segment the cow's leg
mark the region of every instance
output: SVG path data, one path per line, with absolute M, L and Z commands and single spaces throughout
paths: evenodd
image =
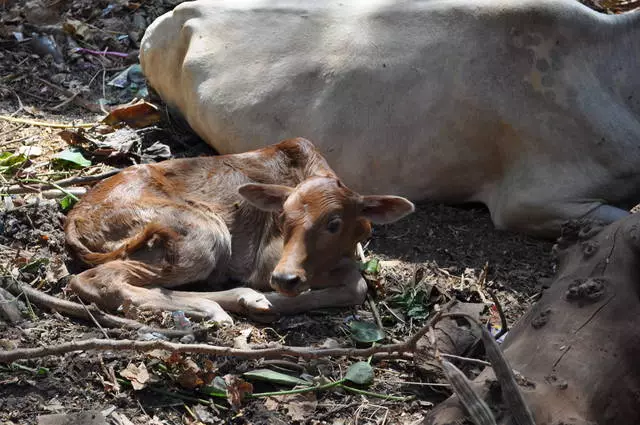
M 609 205 L 604 204 L 597 207 L 593 210 L 585 215 L 584 218 L 600 221 L 606 224 L 612 223 L 629 215 L 631 212 Z
M 193 317 L 208 318 L 220 322 L 232 322 L 231 317 L 215 302 L 204 298 L 200 298 L 178 291 L 167 289 L 154 285 L 155 282 L 162 281 L 166 279 L 161 270 L 142 262 L 129 260 L 116 260 L 101 265 L 74 276 L 69 283 L 70 288 L 84 300 L 95 303 L 102 308 L 113 311 L 121 307 L 134 306 L 142 310 L 161 311 L 183 311 L 188 315 Z
M 322 288 L 308 291 L 294 297 L 286 296 L 276 292 L 264 294 L 271 305 L 271 310 L 279 314 L 294 314 L 316 309 L 335 307 L 349 307 L 362 304 L 365 299 L 368 286 L 354 262 L 348 263 L 314 279 L 317 280 L 311 284 L 311 288 Z
M 563 201 L 536 199 L 517 200 L 514 195 L 507 204 L 491 211 L 492 219 L 497 228 L 521 231 L 536 236 L 548 238 L 558 237 L 562 224 L 569 220 L 586 219 L 596 220 L 609 224 L 627 216 L 631 212 L 596 201 L 567 200 Z
M 280 315 L 296 314 L 315 309 L 334 307 L 346 307 L 363 304 L 367 290 L 367 285 L 354 263 L 350 261 L 325 274 L 317 277 L 311 283 L 312 287 L 322 289 L 314 289 L 292 297 L 275 292 L 262 292 L 245 287 L 216 292 L 196 292 L 184 293 L 191 297 L 208 300 L 217 303 L 226 311 L 250 315 L 260 321 L 270 321 L 275 319 Z
M 202 280 L 217 274 L 223 274 L 231 254 L 231 237 L 225 224 L 219 219 L 204 216 L 196 212 L 183 211 L 177 210 L 158 217 L 158 224 L 172 223 L 167 228 L 173 236 L 163 240 L 152 238 L 142 247 L 126 254 L 126 258 L 107 262 L 74 276 L 70 282 L 70 288 L 82 298 L 109 310 L 114 310 L 123 305 L 130 305 L 146 310 L 181 310 L 192 316 L 205 317 L 218 321 L 230 322 L 232 318 L 214 301 L 191 293 L 166 289 Z

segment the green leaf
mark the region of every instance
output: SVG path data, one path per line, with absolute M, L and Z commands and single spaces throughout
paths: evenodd
M 227 397 L 226 384 L 223 378 L 219 376 L 216 376 L 213 381 L 212 386 L 207 386 L 200 389 L 201 393 L 209 395 L 209 396 L 225 398 Z
M 374 372 L 372 367 L 368 362 L 363 361 L 352 364 L 349 368 L 346 373 L 345 378 L 346 379 L 356 384 L 368 386 L 373 382 L 374 378 Z
M 375 258 L 370 260 L 365 263 L 365 267 L 364 269 L 365 273 L 374 275 L 378 273 L 379 271 L 379 261 Z
M 367 322 L 352 320 L 354 321 L 349 322 L 348 326 L 352 337 L 355 341 L 363 343 L 370 343 L 377 342 L 385 338 L 385 332 L 376 325 L 377 324 Z
M 28 157 L 22 154 L 5 152 L 0 155 L 0 173 L 13 173 L 14 171 L 28 160 Z
M 265 381 L 271 382 L 276 384 L 289 385 L 309 385 L 308 381 L 282 373 L 274 371 L 267 369 L 259 369 L 247 372 L 243 374 L 243 377 L 249 379 Z
M 36 376 L 44 376 L 48 375 L 49 371 L 49 369 L 44 367 L 38 367 L 36 371 Z
M 30 262 L 23 266 L 19 269 L 21 272 L 32 273 L 37 272 L 39 269 L 41 265 L 45 265 L 49 264 L 49 259 L 47 258 L 39 258 L 35 260 Z
M 429 312 L 428 308 L 424 305 L 413 305 L 408 309 L 406 313 L 408 317 L 419 318 L 424 318 L 428 316 Z
M 75 205 L 76 201 L 73 197 L 67 195 L 59 201 L 61 207 L 64 213 L 68 211 Z
M 61 152 L 54 157 L 55 162 L 62 166 L 65 166 L 73 168 L 82 168 L 86 167 L 91 166 L 91 161 L 87 160 L 78 149 L 68 149 Z

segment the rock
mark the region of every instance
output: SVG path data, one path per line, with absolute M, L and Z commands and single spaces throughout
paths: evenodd
M 70 414 L 61 414 L 45 415 L 37 417 L 38 425 L 107 425 L 106 418 L 98 411 L 89 411 Z

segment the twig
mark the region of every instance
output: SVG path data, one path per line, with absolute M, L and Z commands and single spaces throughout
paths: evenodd
M 439 353 L 440 356 L 446 358 L 458 360 L 466 362 L 473 363 L 485 366 L 491 366 L 491 363 L 478 359 L 471 358 L 465 357 L 449 354 L 443 353 Z
M 393 396 L 377 393 L 362 390 L 348 386 L 343 384 L 339 386 L 347 391 L 362 395 L 378 398 L 394 401 L 398 401 L 402 402 L 412 400 L 415 396 L 407 396 L 403 397 Z
M 420 339 L 429 331 L 431 327 L 441 320 L 444 316 L 443 311 L 449 310 L 453 305 L 457 303 L 457 299 L 452 299 L 444 305 L 440 311 L 436 312 L 434 316 L 430 319 L 428 323 L 415 333 L 405 344 L 409 345 L 410 347 L 415 348 Z
M 446 375 L 461 403 L 465 408 L 475 425 L 496 425 L 495 419 L 490 409 L 484 401 L 473 388 L 471 383 L 466 377 L 462 371 L 446 360 L 441 360 L 441 364 Z
M 56 123 L 40 121 L 18 118 L 13 117 L 4 115 L 0 115 L 0 120 L 16 123 L 26 124 L 30 125 L 55 128 L 87 128 L 94 127 L 99 125 L 99 123 L 84 123 L 70 124 Z
M 79 299 L 80 303 L 89 316 L 93 323 L 95 324 L 105 337 L 105 338 L 109 340 L 110 338 L 106 331 L 105 330 L 100 324 L 82 301 L 83 300 Z
M 71 102 L 75 100 L 75 99 L 79 94 L 80 93 L 76 92 L 71 96 L 69 97 L 57 105 L 54 106 L 49 108 L 49 110 L 55 111 L 61 108 Z
M 65 194 L 67 196 L 68 196 L 75 201 L 79 201 L 79 198 L 77 196 L 65 189 L 55 183 L 49 183 L 45 181 L 38 179 L 33 178 L 29 178 L 27 179 L 20 179 L 19 181 L 23 183 L 33 183 L 48 184 Z
M 376 305 L 374 300 L 369 291 L 368 291 L 366 297 L 369 305 L 372 311 L 375 321 L 377 325 L 380 329 L 384 329 L 384 327 L 382 323 L 379 311 Z
M 43 198 L 48 199 L 54 199 L 63 198 L 67 196 L 73 197 L 75 201 L 79 197 L 86 195 L 87 190 L 84 188 L 68 188 L 63 191 L 57 189 L 53 189 L 47 190 L 40 192 Z
M 364 349 L 348 348 L 332 348 L 316 349 L 307 347 L 285 346 L 279 346 L 261 349 L 239 349 L 228 347 L 203 344 L 181 344 L 158 340 L 152 341 L 120 340 L 87 339 L 89 340 L 74 341 L 55 345 L 32 348 L 24 348 L 7 351 L 0 351 L 0 363 L 6 363 L 21 359 L 27 359 L 38 358 L 50 355 L 59 355 L 70 352 L 92 350 L 107 350 L 120 351 L 129 350 L 144 352 L 160 349 L 181 353 L 198 353 L 216 356 L 229 356 L 250 359 L 264 358 L 268 359 L 279 358 L 285 356 L 296 356 L 307 359 L 325 358 L 330 356 L 367 357 L 379 353 L 402 353 L 415 348 L 406 343 L 382 345 Z
M 499 315 L 501 322 L 501 329 L 494 337 L 496 341 L 501 337 L 508 332 L 508 323 L 502 307 L 497 297 L 493 291 L 487 288 L 486 289 L 493 301 L 495 305 Z
M 164 390 L 165 389 L 154 387 L 147 387 L 147 389 L 158 394 L 176 398 L 181 400 L 195 402 L 206 405 L 210 405 L 215 404 L 211 401 L 207 400 L 182 394 L 177 392 Z M 220 406 L 215 405 L 219 408 Z
M 448 383 L 443 383 L 423 382 L 402 381 L 394 382 L 394 383 L 404 385 L 428 386 L 435 387 L 449 387 L 452 385 Z
M 27 193 L 30 191 L 38 191 L 60 187 L 64 187 L 89 184 L 108 178 L 122 171 L 121 169 L 116 169 L 111 171 L 96 175 L 69 178 L 50 183 L 48 182 L 44 182 L 38 186 L 30 186 L 28 189 L 21 185 L 15 185 L 8 187 L 4 193 L 13 194 Z
M 321 415 L 313 417 L 308 419 L 305 423 L 320 423 L 324 420 L 343 410 L 352 408 L 361 404 L 360 402 L 352 402 L 352 403 L 341 405 Z
M 99 113 L 100 109 L 94 104 L 84 99 L 73 92 L 50 82 L 44 79 L 35 76 L 35 79 L 54 89 L 58 91 L 68 98 L 73 96 L 73 102 L 77 105 L 82 107 L 90 111 L 90 112 Z
M 6 137 L 8 135 L 24 128 L 26 126 L 22 125 L 21 125 L 2 132 L 0 132 L 0 136 Z M 6 142 L 2 143 L 5 144 L 6 144 Z
M 122 58 L 126 58 L 130 55 L 127 53 L 118 52 L 106 51 L 98 51 L 90 49 L 77 47 L 79 48 L 74 49 L 73 52 L 76 53 L 86 53 L 94 55 L 102 56 L 109 55 L 118 57 Z
M 356 251 L 359 257 L 361 262 L 366 263 L 367 260 L 365 254 L 364 255 L 364 250 L 361 243 L 359 241 L 356 245 Z
M 467 314 L 461 313 L 448 313 L 440 315 L 439 320 L 446 317 L 455 318 L 464 318 L 471 324 L 478 326 L 481 330 L 481 335 L 486 354 L 491 363 L 495 376 L 501 387 L 503 399 L 513 417 L 514 421 L 517 425 L 535 425 L 531 411 L 526 403 L 517 383 L 513 372 L 496 341 L 486 328 L 478 323 L 475 318 Z
M 12 117 L 13 116 L 17 115 L 20 111 L 24 110 L 24 106 L 18 94 L 14 91 L 13 92 L 13 93 L 16 97 L 18 101 L 19 107 L 17 110 L 12 113 Z
M 264 366 L 272 366 L 284 368 L 293 369 L 302 374 L 306 370 L 304 366 L 290 361 L 277 359 L 272 360 L 266 360 L 260 363 Z
M 191 417 L 193 421 L 197 421 L 198 420 L 198 416 L 185 404 L 184 403 L 183 407 Z M 191 422 L 190 420 L 189 422 Z
M 91 320 L 87 310 L 93 315 L 97 322 L 106 327 L 111 328 L 125 328 L 138 331 L 140 333 L 155 333 L 162 334 L 168 337 L 181 337 L 193 333 L 193 331 L 154 328 L 136 321 L 113 315 L 104 312 L 92 305 L 86 307 L 86 311 L 82 305 L 45 294 L 25 284 L 17 283 L 13 285 L 6 285 L 6 289 L 14 295 L 18 295 L 24 293 L 27 299 L 38 305 L 47 309 L 59 312 L 75 318 L 86 320 Z
M 405 320 L 404 320 L 388 306 L 386 302 L 381 302 L 381 305 L 386 308 L 389 313 L 394 316 L 394 318 L 404 325 L 405 324 L 406 324 Z
M 130 350 L 144 352 L 160 349 L 183 353 L 198 353 L 216 356 L 230 356 L 251 359 L 263 358 L 268 359 L 279 358 L 285 356 L 295 356 L 307 359 L 323 358 L 331 356 L 368 357 L 378 353 L 386 353 L 389 357 L 393 354 L 400 356 L 404 353 L 415 351 L 419 340 L 442 315 L 439 311 L 429 322 L 413 336 L 404 342 L 395 344 L 381 345 L 363 349 L 349 348 L 318 348 L 287 346 L 278 346 L 260 349 L 241 349 L 203 344 L 179 344 L 163 341 L 106 340 L 102 339 L 90 339 L 34 348 L 23 348 L 4 352 L 0 352 L 0 362 L 10 362 L 20 359 L 26 359 L 37 358 L 49 355 L 58 355 L 74 351 L 97 350 Z M 34 289 L 24 288 L 28 292 L 34 292 L 38 295 L 43 295 Z M 79 306 L 85 319 L 87 313 Z M 96 319 L 100 320 L 102 316 L 96 315 Z M 104 315 L 101 311 L 96 309 L 93 313 L 99 312 Z
M 381 319 L 379 311 L 369 291 L 368 290 L 366 298 L 371 309 L 375 320 L 377 325 L 380 329 L 384 329 Z M 359 241 L 356 245 L 356 251 L 362 263 L 366 263 L 366 257 L 362 245 Z

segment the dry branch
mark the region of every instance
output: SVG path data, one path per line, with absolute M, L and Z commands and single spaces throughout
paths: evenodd
M 0 115 L 0 120 L 8 121 L 9 122 L 18 123 L 36 126 L 56 128 L 88 128 L 97 126 L 101 123 L 75 123 L 71 124 L 57 123 L 18 118 L 13 117 L 4 115 Z
M 76 318 L 86 320 L 91 320 L 95 319 L 100 325 L 110 328 L 124 328 L 138 331 L 140 333 L 156 333 L 164 335 L 168 337 L 181 337 L 195 332 L 194 331 L 165 329 L 150 327 L 137 321 L 109 314 L 104 312 L 93 305 L 86 306 L 73 302 L 45 294 L 25 284 L 10 284 L 6 289 L 14 295 L 17 296 L 23 293 L 27 296 L 28 300 L 33 303 L 50 310 L 55 311 Z
M 16 194 L 33 192 L 37 192 L 50 189 L 55 189 L 56 186 L 63 187 L 76 186 L 94 183 L 112 176 L 120 172 L 122 169 L 117 169 L 97 175 L 76 177 L 64 179 L 54 182 L 46 184 L 34 185 L 26 187 L 23 185 L 13 185 L 8 187 L 3 193 L 12 194 Z
M 448 317 L 453 318 L 465 318 L 469 323 L 479 327 L 482 333 L 481 336 L 487 357 L 489 359 L 496 378 L 500 385 L 502 392 L 503 398 L 517 425 L 535 425 L 532 413 L 528 406 L 516 381 L 513 371 L 509 365 L 500 348 L 492 335 L 471 316 L 463 313 L 448 313 L 440 315 L 440 319 Z
M 51 88 L 58 91 L 62 94 L 67 98 L 63 104 L 71 101 L 77 105 L 86 109 L 91 112 L 96 113 L 100 113 L 101 111 L 100 106 L 90 102 L 79 96 L 79 93 L 68 90 L 53 83 L 44 79 L 36 77 L 37 80 L 45 84 Z
M 23 348 L 7 351 L 0 351 L 0 363 L 7 363 L 17 360 L 32 359 L 52 355 L 59 355 L 75 351 L 98 350 L 110 350 L 114 351 L 131 350 L 141 352 L 146 352 L 158 349 L 182 353 L 197 353 L 218 356 L 228 356 L 255 359 L 261 358 L 270 359 L 292 356 L 308 359 L 345 356 L 352 357 L 367 357 L 378 353 L 401 354 L 416 349 L 410 345 L 410 340 L 404 343 L 376 346 L 364 349 L 348 348 L 316 348 L 289 346 L 279 346 L 257 349 L 242 349 L 204 344 L 182 344 L 158 340 L 153 341 L 89 339 L 80 341 L 74 341 L 55 345 L 32 348 Z
M 481 397 L 473 389 L 472 382 L 467 379 L 463 372 L 451 363 L 445 360 L 441 360 L 441 364 L 448 380 L 451 384 L 473 422 L 477 425 L 497 425 L 490 409 Z
M 407 353 L 415 351 L 418 341 L 431 327 L 441 317 L 439 312 L 426 325 L 410 338 L 401 343 L 377 346 L 365 349 L 347 348 L 318 348 L 287 346 L 279 346 L 264 348 L 242 349 L 204 344 L 182 344 L 160 341 L 111 340 L 97 339 L 91 339 L 35 348 L 24 348 L 0 352 L 0 363 L 6 363 L 21 359 L 29 359 L 43 357 L 49 355 L 58 355 L 70 352 L 89 350 L 130 350 L 144 352 L 161 349 L 173 352 L 198 353 L 219 356 L 231 356 L 249 359 L 263 358 L 267 359 L 280 358 L 284 356 L 293 356 L 308 359 L 322 358 L 332 356 L 365 357 L 380 354 L 385 358 L 394 357 L 403 357 Z M 73 311 L 85 318 L 90 319 L 87 313 L 82 306 L 75 304 Z M 35 294 L 33 301 L 38 302 L 36 298 L 44 295 L 31 288 L 26 288 L 25 295 Z M 96 308 L 92 312 L 96 320 L 100 321 L 106 314 Z M 52 297 L 45 296 L 63 302 L 61 305 L 67 306 L 69 302 Z

